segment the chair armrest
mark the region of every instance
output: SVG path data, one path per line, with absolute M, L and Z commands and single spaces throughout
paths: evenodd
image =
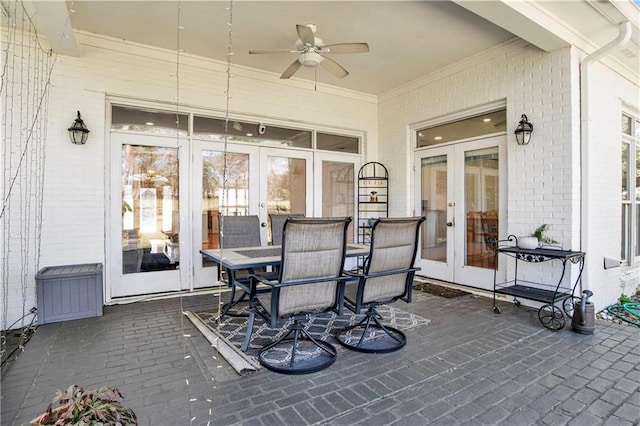
M 344 274 L 349 276 L 350 279 L 357 278 L 371 278 L 398 274 L 403 273 L 416 272 L 422 269 L 419 267 L 415 267 L 413 268 L 401 269 L 385 271 L 381 271 L 379 272 L 366 274 L 360 273 L 356 273 L 348 271 L 343 271 Z
M 254 279 L 258 282 L 272 287 L 275 287 L 276 284 L 278 284 L 277 280 L 273 280 L 266 276 L 261 274 L 249 274 L 247 277 L 250 279 Z
M 321 282 L 332 281 L 344 281 L 352 279 L 351 277 L 347 276 L 328 276 L 330 277 L 311 278 L 296 280 L 280 282 L 275 282 L 271 281 L 269 285 L 271 285 L 274 287 L 284 287 L 297 285 L 317 283 Z

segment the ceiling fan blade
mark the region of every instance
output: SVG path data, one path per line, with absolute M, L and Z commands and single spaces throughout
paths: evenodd
M 338 43 L 327 45 L 322 47 L 322 53 L 365 53 L 369 52 L 369 47 L 367 43 Z
M 249 54 L 274 54 L 293 53 L 300 53 L 297 51 L 293 51 L 290 49 L 263 49 L 261 50 L 251 50 L 250 49 Z
M 297 59 L 283 72 L 283 73 L 280 77 L 280 79 L 287 79 L 291 77 L 302 65 Z
M 296 24 L 296 26 L 298 35 L 303 44 L 307 46 L 315 46 L 315 37 L 312 29 L 305 25 Z
M 340 78 L 344 78 L 350 73 L 336 62 L 327 57 L 323 56 L 323 60 L 320 64 L 326 69 L 337 77 Z

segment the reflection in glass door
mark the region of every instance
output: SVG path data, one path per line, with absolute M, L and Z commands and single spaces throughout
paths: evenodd
M 311 182 L 312 169 L 310 165 L 312 160 L 312 153 L 301 151 L 289 151 L 271 148 L 261 148 L 261 160 L 260 193 L 261 219 L 263 226 L 262 241 L 271 244 L 273 240 L 272 230 L 267 225 L 269 215 L 288 215 L 311 216 L 313 211 L 312 206 L 313 194 Z
M 193 231 L 195 245 L 194 288 L 212 287 L 217 281 L 217 265 L 199 253 L 200 249 L 219 249 L 219 215 L 245 215 L 258 214 L 256 191 L 252 191 L 251 184 L 255 185 L 258 180 L 258 172 L 254 170 L 258 162 L 258 149 L 254 147 L 234 147 L 234 150 L 225 152 L 223 144 L 199 141 L 195 144 L 194 167 L 194 173 L 197 177 L 193 185 L 193 198 L 199 201 L 200 205 L 196 204 L 196 213 L 194 214 Z
M 219 248 L 218 214 L 227 215 L 249 215 L 249 154 L 243 153 L 225 153 L 218 151 L 210 151 L 204 150 L 202 156 L 202 249 L 214 249 Z M 226 177 L 226 184 L 223 183 Z M 226 166 L 226 175 L 224 172 Z
M 322 186 L 321 184 L 322 197 L 321 216 L 326 217 L 354 217 L 354 184 L 355 168 L 354 163 L 348 163 L 340 161 L 321 160 L 322 178 Z M 349 225 L 347 237 L 347 242 L 352 243 L 354 239 L 353 222 Z

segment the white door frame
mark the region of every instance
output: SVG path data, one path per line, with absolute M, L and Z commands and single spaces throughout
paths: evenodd
M 154 293 L 187 290 L 190 282 L 189 272 L 191 263 L 191 254 L 186 250 L 181 250 L 180 263 L 180 268 L 173 270 L 134 273 L 128 274 L 123 274 L 122 257 L 122 218 L 121 205 L 122 193 L 121 185 L 122 167 L 121 154 L 123 145 L 137 145 L 178 149 L 179 179 L 179 211 L 180 229 L 190 229 L 187 220 L 190 207 L 188 203 L 189 195 L 181 188 L 188 188 L 190 172 L 189 167 L 189 160 L 188 139 L 174 136 L 167 137 L 155 135 L 124 133 L 112 130 L 110 140 L 109 191 L 110 198 L 106 241 L 107 247 L 106 300 L 110 301 L 114 298 Z M 191 236 L 186 232 L 180 234 L 180 247 L 189 247 Z
M 502 135 L 479 138 L 448 145 L 416 150 L 414 154 L 415 176 L 415 207 L 417 212 L 421 212 L 421 158 L 443 155 L 447 155 L 447 221 L 454 225 L 447 228 L 447 243 L 446 262 L 437 262 L 421 259 L 419 249 L 416 264 L 422 268 L 420 274 L 455 283 L 491 290 L 493 286 L 493 270 L 489 269 L 465 265 L 466 218 L 465 193 L 465 152 L 494 147 L 498 147 L 499 163 L 499 207 L 498 211 L 499 221 L 499 235 L 503 235 L 507 228 L 505 221 L 507 201 L 507 186 L 506 147 L 507 137 Z M 426 221 L 422 228 L 426 230 L 429 225 Z M 504 275 L 504 271 L 498 270 L 499 276 Z

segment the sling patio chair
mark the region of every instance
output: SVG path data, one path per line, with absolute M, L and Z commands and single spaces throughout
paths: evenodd
M 278 279 L 271 280 L 257 274 L 251 276 L 255 281 L 252 286 L 259 282 L 271 288 L 271 294 L 253 294 L 250 298 L 251 311 L 243 348 L 244 352 L 248 348 L 256 314 L 267 322 L 269 328 L 279 328 L 290 324 L 283 337 L 263 347 L 258 354 L 259 362 L 268 369 L 276 372 L 288 374 L 303 374 L 315 372 L 328 367 L 335 361 L 337 352 L 334 346 L 323 340 L 313 338 L 304 328 L 304 319 L 315 313 L 335 310 L 341 316 L 343 299 L 344 281 L 349 278 L 342 274 L 346 250 L 346 234 L 351 218 L 289 218 L 285 221 L 283 232 L 282 256 Z
M 420 227 L 425 217 L 414 218 L 380 218 L 372 225 L 370 252 L 364 266 L 362 273 L 345 272 L 357 280 L 357 284 L 348 284 L 345 293 L 345 306 L 357 314 L 365 314 L 364 318 L 356 324 L 345 328 L 335 333 L 339 343 L 346 347 L 360 352 L 375 353 L 391 352 L 401 349 L 406 343 L 406 337 L 401 331 L 383 324 L 376 308 L 381 305 L 390 303 L 402 298 L 407 302 L 411 302 L 411 294 L 414 275 L 420 268 L 414 267 Z
M 282 237 L 283 227 L 285 222 L 287 218 L 292 217 L 305 217 L 301 214 L 269 214 L 269 218 L 271 234 L 271 245 L 282 245 Z
M 261 246 L 260 229 L 260 221 L 257 215 L 240 216 L 224 215 L 219 215 L 218 220 L 219 230 L 221 237 L 221 249 L 230 249 L 244 247 L 250 247 Z M 249 280 L 248 275 L 256 272 L 252 269 L 233 273 L 225 270 L 224 272 L 219 264 L 218 276 L 226 281 L 228 286 L 232 289 L 229 301 L 223 305 L 220 319 L 226 315 L 235 316 L 247 316 L 247 314 L 241 314 L 231 311 L 231 308 L 243 301 L 249 292 Z M 239 287 L 243 292 L 237 300 L 235 299 L 236 293 L 236 287 Z

